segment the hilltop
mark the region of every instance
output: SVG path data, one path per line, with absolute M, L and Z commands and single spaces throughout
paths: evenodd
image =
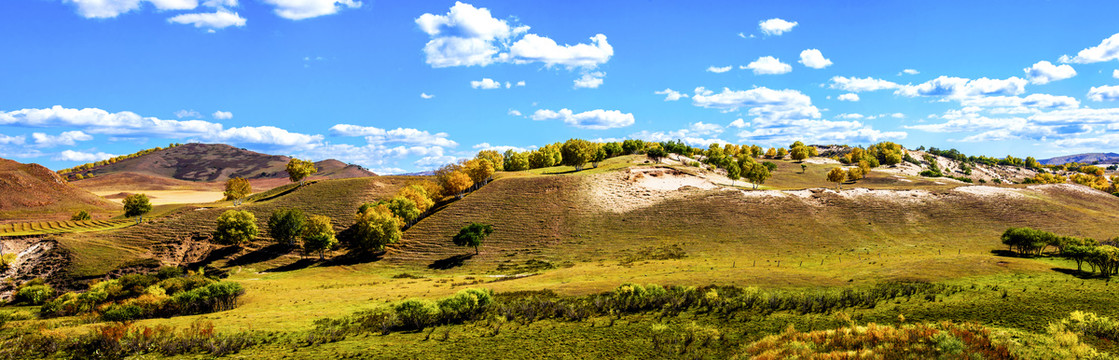
M 53 218 L 68 218 L 71 212 L 82 210 L 93 212 L 105 212 L 118 209 L 119 206 L 89 192 L 72 186 L 56 173 L 38 164 L 25 164 L 5 159 L 0 159 L 0 221 L 17 219 L 24 220 L 37 217 L 42 214 L 55 213 Z
M 1084 154 L 1079 154 L 1063 156 L 1039 160 L 1039 162 L 1045 165 L 1062 165 L 1068 163 L 1090 164 L 1094 163 L 1105 164 L 1110 164 L 1119 163 L 1119 153 L 1082 153 Z
M 167 148 L 110 163 L 105 163 L 75 172 L 86 178 L 125 173 L 198 182 L 222 182 L 233 177 L 240 177 L 248 179 L 264 179 L 287 178 L 286 165 L 291 158 L 286 156 L 264 154 L 223 144 L 212 144 L 190 143 Z M 314 163 L 319 170 L 315 175 L 320 178 L 342 178 L 374 176 L 375 174 L 361 167 L 330 159 Z

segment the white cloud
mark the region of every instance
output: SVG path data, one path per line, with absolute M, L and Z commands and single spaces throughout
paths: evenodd
M 489 78 L 484 78 L 480 81 L 470 81 L 471 87 L 475 89 L 497 89 L 501 87 L 501 83 Z
M 811 99 L 799 91 L 790 89 L 780 90 L 774 90 L 764 87 L 760 87 L 748 90 L 732 90 L 725 87 L 720 94 L 699 86 L 692 97 L 693 105 L 707 108 L 718 109 L 726 112 L 735 111 L 741 108 L 749 108 L 749 115 L 770 118 L 818 118 L 820 114 L 819 110 L 811 104 Z
M 719 73 L 724 73 L 730 71 L 732 68 L 732 66 L 728 66 L 720 67 L 711 66 L 705 70 L 708 72 Z
M 358 8 L 362 6 L 362 2 L 353 0 L 261 0 L 262 2 L 275 6 L 274 13 L 281 17 L 292 20 L 299 20 L 334 14 L 346 8 Z
M 508 115 L 515 116 L 523 116 L 523 114 L 518 110 L 513 109 L 509 109 L 507 113 Z
M 854 93 L 846 93 L 838 96 L 837 99 L 841 101 L 847 101 L 856 102 L 860 100 L 858 94 Z
M 238 7 L 238 0 L 205 0 L 201 5 L 214 8 L 225 7 Z
M 540 109 L 530 116 L 531 120 L 540 121 L 558 119 L 562 119 L 566 124 L 583 129 L 601 130 L 628 126 L 634 124 L 634 116 L 630 113 L 623 113 L 617 110 L 606 110 L 598 109 L 575 114 L 572 110 L 564 108 L 558 111 L 554 111 L 546 109 Z
M 817 49 L 806 49 L 801 52 L 799 62 L 805 66 L 816 69 L 821 69 L 833 64 L 831 60 L 824 58 L 821 52 Z
M 74 146 L 79 141 L 88 141 L 93 139 L 92 136 L 81 131 L 67 131 L 57 135 L 49 135 L 37 132 L 32 134 L 33 141 L 37 147 L 54 147 L 62 145 L 69 146 Z
M 519 64 L 539 62 L 548 66 L 561 65 L 569 68 L 580 67 L 586 69 L 594 68 L 608 61 L 613 54 L 613 49 L 602 33 L 592 36 L 590 44 L 560 45 L 550 38 L 528 33 L 529 26 L 511 26 L 508 21 L 494 18 L 489 10 L 457 1 L 445 15 L 426 13 L 415 19 L 416 24 L 431 38 L 424 48 L 427 63 L 434 67 L 467 66 L 484 66 L 497 62 L 511 62 Z
M 1101 86 L 1097 87 L 1092 87 L 1086 96 L 1091 100 L 1099 102 L 1106 101 L 1114 101 L 1119 100 L 1119 86 Z
M 778 18 L 773 18 L 759 22 L 759 29 L 766 35 L 780 35 L 791 30 L 799 23 L 795 22 L 791 22 Z
M 1048 61 L 1039 61 L 1030 67 L 1023 69 L 1031 84 L 1045 84 L 1051 82 L 1070 78 L 1075 76 L 1078 73 L 1068 64 L 1056 66 Z
M 604 83 L 604 79 L 605 73 L 601 72 L 595 72 L 591 73 L 585 73 L 578 79 L 574 79 L 574 88 L 597 88 Z
M 742 69 L 751 69 L 755 75 L 767 74 L 770 75 L 784 74 L 792 71 L 791 65 L 780 62 L 780 60 L 771 56 L 763 56 L 745 66 L 741 66 Z
M 552 39 L 534 34 L 528 34 L 510 46 L 510 53 L 515 63 L 522 63 L 541 62 L 548 66 L 562 65 L 570 68 L 574 67 L 593 68 L 608 61 L 613 56 L 613 48 L 607 41 L 606 35 L 598 34 L 590 38 L 592 44 L 559 45 Z
M 996 79 L 982 78 L 973 80 L 964 78 L 941 76 L 932 80 L 916 85 L 903 85 L 894 93 L 910 97 L 925 96 L 931 96 L 953 98 L 958 98 L 974 96 L 1007 95 L 1018 95 L 1024 92 L 1027 80 L 1016 77 L 1011 77 L 1007 79 Z
M 431 99 L 435 97 L 435 95 L 433 95 L 425 93 L 421 93 L 420 96 L 421 98 L 426 99 Z
M 519 87 L 523 87 L 526 86 L 526 82 L 522 80 L 523 81 L 518 81 L 515 85 L 515 86 Z
M 689 97 L 688 95 L 673 90 L 669 88 L 664 89 L 666 90 L 658 91 L 654 92 L 654 94 L 662 95 L 666 95 L 665 101 L 676 101 L 680 99 Z
M 845 113 L 834 116 L 837 118 L 844 119 L 861 119 L 865 118 L 865 116 L 861 114 L 855 113 Z
M 180 118 L 189 117 L 198 118 L 202 116 L 199 112 L 192 110 L 187 110 L 183 109 L 185 110 L 180 110 L 175 112 L 174 115 L 178 118 L 182 119 Z
M 1070 57 L 1066 54 L 1060 58 L 1060 62 L 1065 63 L 1078 63 L 1082 64 L 1102 62 L 1119 59 L 1119 33 L 1117 33 L 1104 40 L 1099 45 L 1081 50 L 1075 57 Z
M 530 148 L 511 146 L 504 145 L 494 146 L 487 142 L 484 142 L 479 144 L 472 146 L 472 148 L 480 151 L 489 150 L 493 150 L 502 153 L 509 150 L 512 150 L 516 152 L 524 152 L 530 150 Z
M 1119 79 L 1119 69 L 1115 69 L 1117 70 L 1114 70 L 1112 76 L 1115 78 Z
M 225 111 L 215 111 L 211 116 L 215 119 L 224 120 L 231 119 L 233 118 L 233 114 L 231 112 Z
M 246 23 L 246 19 L 242 17 L 237 13 L 223 10 L 219 10 L 212 13 L 195 13 L 178 15 L 168 19 L 168 22 L 182 24 L 189 24 L 193 25 L 197 28 L 216 29 L 223 29 L 230 26 L 243 27 Z
M 1060 96 L 1038 93 L 1040 94 L 1032 94 L 1025 97 L 1013 96 L 995 96 L 973 97 L 965 98 L 960 100 L 961 105 L 965 107 L 973 107 L 988 108 L 988 110 L 997 113 L 1027 113 L 1045 110 L 1077 108 L 1080 104 L 1079 100 L 1068 96 Z
M 425 146 L 455 147 L 459 144 L 449 139 L 449 134 L 443 132 L 432 134 L 427 131 L 409 128 L 399 128 L 391 130 L 387 130 L 375 127 L 345 124 L 337 124 L 330 128 L 332 134 L 338 136 L 344 136 L 353 137 L 364 136 L 367 142 L 372 144 L 401 143 Z
M 899 75 L 903 74 L 910 75 L 915 75 L 921 73 L 917 70 L 913 69 L 903 69 L 899 74 Z
M 739 118 L 729 124 L 728 123 L 728 127 L 743 128 L 750 125 L 741 118 Z
M 70 150 L 64 150 L 55 157 L 54 160 L 63 161 L 71 161 L 90 162 L 103 160 L 115 157 L 115 155 L 103 152 L 91 153 L 82 152 Z
M 80 15 L 86 18 L 113 18 L 121 14 L 129 12 L 140 8 L 141 0 L 64 0 L 64 2 L 70 2 L 75 4 Z M 188 10 L 196 8 L 198 4 L 197 0 L 143 0 L 153 5 L 159 10 Z
M 887 89 L 896 89 L 902 86 L 899 84 L 885 80 L 868 77 L 866 78 L 835 76 L 830 79 L 829 88 L 853 92 L 877 91 Z

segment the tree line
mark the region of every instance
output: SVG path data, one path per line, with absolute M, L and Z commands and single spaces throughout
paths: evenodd
M 1115 239 L 1103 243 L 1091 238 L 1067 236 L 1061 236 L 1054 233 L 1027 227 L 1010 227 L 1001 236 L 1002 243 L 1012 251 L 1020 255 L 1033 256 L 1040 256 L 1051 248 L 1050 255 L 1065 258 L 1076 262 L 1078 271 L 1083 271 L 1083 265 L 1087 264 L 1091 267 L 1090 273 L 1098 272 L 1102 276 L 1109 277 L 1119 273 L 1119 248 L 1115 247 Z

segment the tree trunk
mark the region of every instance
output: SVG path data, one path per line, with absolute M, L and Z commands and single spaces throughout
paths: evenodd
M 475 246 L 476 254 L 476 255 L 479 254 L 479 251 L 477 246 Z

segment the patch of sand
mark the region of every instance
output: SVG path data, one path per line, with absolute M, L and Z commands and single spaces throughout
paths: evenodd
M 853 188 L 838 192 L 839 196 L 850 199 L 870 198 L 874 200 L 882 200 L 901 203 L 918 203 L 929 198 L 933 195 L 926 190 L 873 190 L 865 188 Z
M 141 191 L 135 191 L 135 193 L 143 193 L 148 197 L 150 202 L 154 205 L 207 203 L 221 200 L 224 196 L 222 191 L 171 190 L 145 190 Z M 113 196 L 121 194 L 121 191 L 95 191 L 94 194 L 100 196 L 105 197 L 114 202 L 122 203 L 124 196 Z
M 1007 188 L 988 186 L 961 186 L 953 189 L 954 192 L 963 193 L 983 197 L 997 197 L 1020 198 L 1024 197 L 1018 189 Z
M 840 162 L 833 159 L 821 157 L 813 157 L 804 160 L 805 163 L 814 164 L 841 164 Z
M 1083 185 L 1068 183 L 1061 184 L 1048 184 L 1034 185 L 1027 187 L 1027 189 L 1037 191 L 1063 191 L 1076 192 L 1088 195 L 1094 195 L 1107 197 L 1111 197 L 1112 195 L 1102 191 L 1097 190 L 1087 186 Z
M 618 213 L 622 213 L 650 206 L 665 200 L 684 197 L 694 192 L 719 188 L 716 184 L 703 177 L 685 173 L 669 168 L 648 167 L 644 168 L 639 167 L 620 171 L 594 175 L 585 183 L 587 187 L 586 192 L 592 205 L 604 211 Z

